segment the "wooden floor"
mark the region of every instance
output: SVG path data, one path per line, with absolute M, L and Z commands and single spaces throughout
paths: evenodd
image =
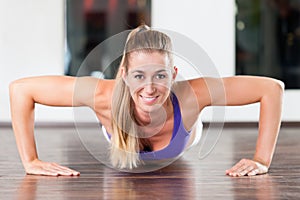
M 225 170 L 230 167 L 241 158 L 252 158 L 257 132 L 256 128 L 226 127 L 222 132 L 217 144 L 206 157 L 199 159 L 198 155 L 200 146 L 199 145 L 185 153 L 183 157 L 167 167 L 148 173 L 131 173 L 119 172 L 109 168 L 102 164 L 87 152 L 81 143 L 74 127 L 42 127 L 36 128 L 36 135 L 40 158 L 44 160 L 57 162 L 75 169 L 81 172 L 81 177 L 53 177 L 25 175 L 16 148 L 14 137 L 11 128 L 1 126 L 0 131 L 0 199 L 20 199 L 24 200 L 31 199 L 99 199 L 259 199 L 263 200 L 274 199 L 300 199 L 300 127 L 282 127 L 273 161 L 269 174 L 252 177 L 231 178 L 225 175 Z M 208 137 L 207 142 L 213 144 L 217 135 Z M 93 127 L 86 127 L 86 132 L 95 131 Z M 203 153 L 209 148 L 205 147 Z

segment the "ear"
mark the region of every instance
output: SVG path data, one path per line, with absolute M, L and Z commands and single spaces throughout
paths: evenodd
M 124 67 L 121 67 L 120 70 L 121 76 L 124 81 L 125 81 L 126 75 L 126 71 Z
M 178 70 L 178 69 L 175 65 L 173 68 L 173 80 L 175 80 L 177 76 Z

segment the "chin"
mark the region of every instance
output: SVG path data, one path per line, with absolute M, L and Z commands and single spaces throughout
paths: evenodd
M 162 106 L 162 104 L 157 104 L 150 106 L 148 105 L 144 106 L 146 105 L 141 105 L 140 108 L 145 112 L 150 112 L 148 113 L 153 112 L 159 110 Z

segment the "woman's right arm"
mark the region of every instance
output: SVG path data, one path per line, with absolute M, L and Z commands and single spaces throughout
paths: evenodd
M 36 77 L 20 79 L 15 81 L 10 84 L 10 100 L 12 124 L 20 156 L 24 167 L 27 174 L 46 175 L 58 176 L 59 175 L 78 175 L 80 173 L 69 168 L 61 166 L 55 163 L 44 162 L 38 159 L 34 136 L 34 111 L 35 103 L 51 106 L 81 106 L 85 104 L 87 105 L 91 104 L 85 99 L 94 99 L 92 98 L 87 98 L 86 94 L 80 95 L 76 95 L 76 101 L 74 101 L 74 90 L 76 81 L 81 81 L 88 84 L 89 81 L 84 81 L 92 78 L 79 78 L 64 76 L 44 76 L 40 77 Z

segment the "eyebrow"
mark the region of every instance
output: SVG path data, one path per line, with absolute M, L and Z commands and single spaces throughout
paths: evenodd
M 129 73 L 144 73 L 144 71 L 140 70 L 134 70 Z
M 143 73 L 146 71 L 138 70 L 133 70 L 133 71 L 129 73 Z M 163 69 L 155 71 L 155 73 L 165 72 L 169 70 Z

